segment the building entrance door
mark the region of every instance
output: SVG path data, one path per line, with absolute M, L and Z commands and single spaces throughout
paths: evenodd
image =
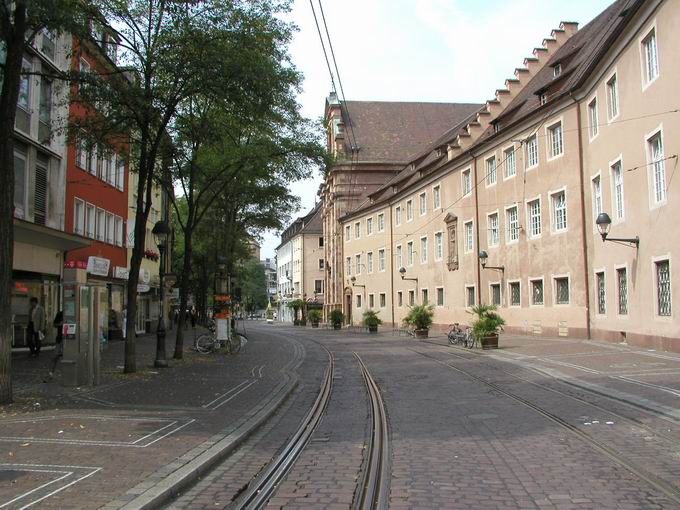
M 352 322 L 352 295 L 351 290 L 347 290 L 345 296 L 345 324 L 350 325 Z

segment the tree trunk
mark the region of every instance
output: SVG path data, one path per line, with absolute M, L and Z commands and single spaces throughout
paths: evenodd
M 191 268 L 192 240 L 193 230 L 190 226 L 188 221 L 184 234 L 184 255 L 182 277 L 180 285 L 180 303 L 181 313 L 185 314 L 188 298 L 189 281 L 191 277 Z M 175 350 L 173 355 L 174 359 L 183 359 L 183 327 L 177 331 Z M 188 219 L 191 219 L 191 212 Z
M 12 351 L 11 296 L 13 260 L 14 176 L 14 149 L 13 136 L 24 48 L 25 18 L 25 4 L 17 2 L 14 11 L 14 32 L 5 35 L 6 39 L 2 42 L 6 47 L 6 60 L 3 72 L 4 77 L 0 94 L 0 405 L 12 403 L 12 380 L 11 371 Z

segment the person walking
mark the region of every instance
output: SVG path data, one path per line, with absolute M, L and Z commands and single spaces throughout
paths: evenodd
M 39 303 L 37 297 L 33 297 L 30 299 L 29 320 L 27 331 L 27 338 L 29 350 L 30 350 L 29 357 L 38 357 L 40 353 L 42 339 L 44 338 L 45 322 L 45 313 L 44 309 Z
M 42 381 L 46 383 L 52 380 L 56 366 L 60 359 L 63 358 L 63 311 L 58 311 L 53 321 L 53 325 L 56 329 L 55 348 L 51 366 L 47 377 Z

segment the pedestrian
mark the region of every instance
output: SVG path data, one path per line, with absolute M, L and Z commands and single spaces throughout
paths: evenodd
M 45 323 L 45 312 L 43 307 L 39 303 L 37 297 L 31 297 L 30 301 L 29 316 L 29 321 L 27 331 L 28 339 L 27 339 L 30 352 L 28 357 L 38 357 L 40 353 L 41 343 L 44 337 Z
M 127 327 L 127 310 L 126 306 L 123 306 L 122 315 L 122 337 L 124 341 L 126 339 Z
M 197 314 L 196 309 L 192 307 L 191 312 L 191 325 L 194 330 L 196 326 L 197 317 Z
M 53 324 L 56 330 L 55 348 L 51 366 L 47 377 L 42 381 L 46 383 L 52 380 L 55 368 L 60 359 L 63 358 L 63 312 L 59 311 L 55 316 Z

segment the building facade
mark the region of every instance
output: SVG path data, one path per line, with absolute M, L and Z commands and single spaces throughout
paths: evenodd
M 357 323 L 366 308 L 379 310 L 384 321 L 399 325 L 411 304 L 432 303 L 435 307 L 435 324 L 442 328 L 454 322 L 470 324 L 470 307 L 480 303 L 497 304 L 510 332 L 628 341 L 651 347 L 679 350 L 680 322 L 673 306 L 680 280 L 672 276 L 672 260 L 680 245 L 667 232 L 678 213 L 678 183 L 669 178 L 677 158 L 680 123 L 671 88 L 678 78 L 672 62 L 679 45 L 674 27 L 680 19 L 680 5 L 671 1 L 618 1 L 579 31 L 575 23 L 562 23 L 478 112 L 472 121 L 443 135 L 426 154 L 405 165 L 397 175 L 342 218 L 344 313 Z M 610 238 L 639 238 L 639 244 L 604 242 L 594 221 L 601 212 L 611 217 Z

